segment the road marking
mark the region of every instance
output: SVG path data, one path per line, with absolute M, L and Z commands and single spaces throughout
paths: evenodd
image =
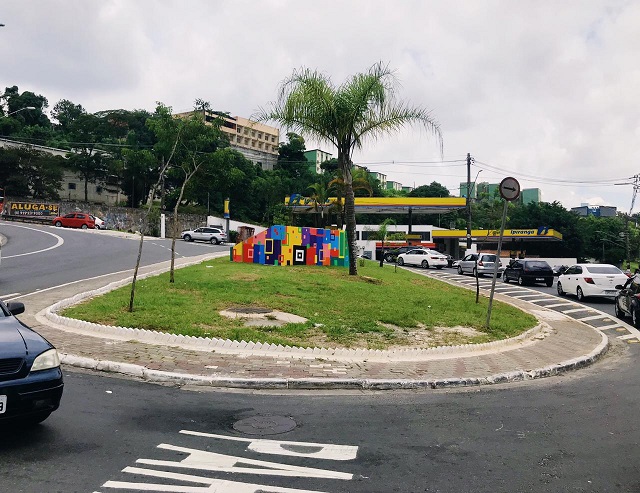
M 3 295 L 2 294 L 1 299 L 5 300 L 10 300 L 12 296 L 13 297 L 18 296 L 21 294 L 19 293 L 8 293 L 10 294 Z
M 594 327 L 599 330 L 604 330 L 616 328 L 620 328 L 620 324 L 619 323 L 615 323 L 615 324 L 604 326 L 598 327 Z M 622 328 L 622 330 L 626 331 L 628 329 Z
M 175 452 L 176 460 L 137 459 L 135 463 L 153 466 L 152 469 L 129 466 L 125 467 L 121 472 L 137 476 L 134 481 L 108 481 L 103 484 L 102 488 L 179 493 L 259 493 L 263 492 L 278 493 L 328 493 L 320 491 L 267 485 L 175 472 L 165 468 L 178 468 L 218 473 L 247 474 L 270 477 L 272 482 L 276 477 L 293 478 L 352 480 L 353 474 L 344 472 L 254 459 L 168 444 L 159 444 L 157 448 Z M 248 443 L 246 451 L 271 455 L 284 455 L 331 460 L 352 460 L 356 458 L 358 447 L 322 443 L 285 441 L 238 437 L 181 430 L 180 433 L 193 436 Z M 161 483 L 147 483 L 140 480 L 139 476 L 161 479 Z M 199 486 L 184 485 L 184 483 L 194 483 Z M 181 484 L 170 484 L 172 480 Z
M 252 474 L 257 474 L 292 477 L 306 477 L 351 480 L 354 476 L 349 473 L 278 463 L 240 457 L 165 444 L 159 444 L 158 448 L 189 454 L 186 458 L 178 462 L 174 461 L 143 459 L 137 459 L 137 463 L 152 465 L 222 472 Z M 259 467 L 240 467 L 239 464 L 251 465 Z
M 535 297 L 540 296 L 540 293 L 537 293 L 533 294 L 527 294 L 513 295 L 513 297 L 520 298 Z
M 577 320 L 582 321 L 596 320 L 599 319 L 609 318 L 611 316 L 604 314 L 600 314 L 602 315 L 597 315 L 589 316 L 577 319 Z
M 284 441 L 236 437 L 185 430 L 179 430 L 181 434 L 233 441 L 249 442 L 248 449 L 255 452 L 278 455 L 286 455 L 291 456 L 343 461 L 355 459 L 359 447 L 355 446 L 315 443 Z
M 544 308 L 553 308 L 561 306 L 576 306 L 572 303 L 570 302 L 564 302 L 562 303 L 558 303 L 544 306 L 546 307 Z M 563 311 L 563 313 L 566 313 L 566 311 Z
M 50 247 L 36 251 L 23 253 L 14 255 L 4 256 L 3 255 L 3 259 L 13 258 L 18 257 L 31 255 L 51 250 L 59 247 L 64 243 L 64 239 L 56 234 L 34 228 L 12 224 L 3 224 L 3 226 L 11 226 L 30 230 L 45 234 L 50 235 L 57 239 L 56 244 Z
M 548 301 L 555 301 L 554 298 L 550 298 L 546 297 L 544 298 L 535 299 L 527 300 L 527 301 L 532 303 Z M 547 307 L 546 305 L 545 307 Z
M 638 337 L 639 336 L 632 334 L 628 334 L 623 336 L 619 336 L 616 338 L 623 340 L 627 340 L 634 339 L 634 337 L 637 341 Z
M 562 310 L 562 313 L 566 314 L 579 312 L 582 311 L 590 311 L 590 308 L 589 308 L 585 306 L 584 308 L 579 308 L 567 310 Z

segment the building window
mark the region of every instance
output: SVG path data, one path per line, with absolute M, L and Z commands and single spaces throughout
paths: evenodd
M 71 190 L 76 190 L 76 183 L 74 183 L 70 182 L 69 184 L 68 182 L 68 189 Z
M 103 190 L 103 187 L 101 186 L 96 186 L 96 193 L 98 194 L 102 194 Z

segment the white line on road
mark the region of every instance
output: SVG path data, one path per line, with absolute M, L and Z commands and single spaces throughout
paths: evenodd
M 595 320 L 597 319 L 610 318 L 610 316 L 606 314 L 601 314 L 603 315 L 599 315 L 589 316 L 577 319 L 577 320 L 584 321 Z
M 56 234 L 34 228 L 12 224 L 3 224 L 3 226 L 11 226 L 30 230 L 50 235 L 57 239 L 56 244 L 50 247 L 40 250 L 13 255 L 3 256 L 3 259 L 25 256 L 40 253 L 60 247 L 64 243 L 64 239 Z

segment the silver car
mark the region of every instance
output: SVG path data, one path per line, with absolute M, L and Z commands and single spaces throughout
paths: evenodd
M 209 242 L 213 244 L 218 244 L 223 242 L 227 242 L 227 234 L 222 230 L 218 228 L 208 227 L 201 227 L 193 230 L 182 231 L 181 235 L 182 239 L 189 242 L 196 240 Z
M 458 263 L 457 270 L 458 274 L 470 273 L 475 276 L 479 276 L 488 275 L 493 276 L 497 256 L 493 254 L 473 253 L 467 255 Z M 503 270 L 501 261 L 498 261 L 498 276 L 499 278 Z

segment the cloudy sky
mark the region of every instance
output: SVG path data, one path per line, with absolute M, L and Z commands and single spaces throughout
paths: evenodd
M 2 0 L 0 7 L 0 89 L 13 85 L 48 97 L 50 109 L 61 99 L 68 99 L 92 112 L 116 108 L 153 110 L 158 100 L 178 111 L 190 110 L 196 97 L 209 101 L 216 109 L 247 117 L 276 98 L 278 85 L 298 67 L 320 69 L 337 84 L 382 60 L 395 70 L 400 98 L 430 110 L 443 129 L 444 157 L 434 139 L 423 130 L 410 128 L 376 142 L 368 142 L 353 160 L 406 185 L 419 186 L 437 180 L 457 195 L 460 182 L 466 181 L 466 154 L 474 158 L 470 179 L 496 183 L 506 176 L 515 176 L 524 188 L 541 188 L 543 201 L 560 201 L 566 208 L 584 204 L 613 205 L 626 212 L 631 206 L 633 176 L 640 172 L 640 0 L 505 0 L 501 1 L 325 0 L 226 0 Z M 307 141 L 307 147 L 334 152 L 327 144 Z

